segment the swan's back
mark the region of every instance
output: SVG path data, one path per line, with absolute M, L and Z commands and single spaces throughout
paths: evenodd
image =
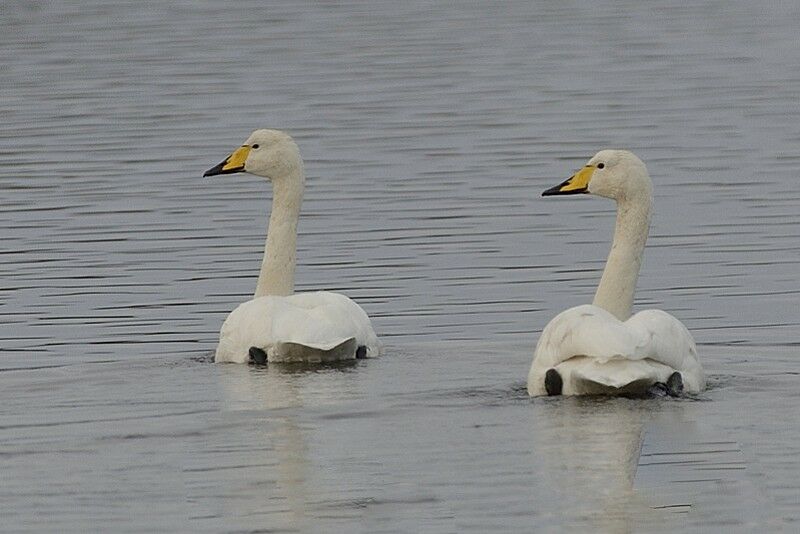
M 361 307 L 344 295 L 328 292 L 312 292 L 283 296 L 266 296 L 253 299 L 238 306 L 226 319 L 221 330 L 215 361 L 242 363 L 248 362 L 250 347 L 264 350 L 270 362 L 289 361 L 324 361 L 328 359 L 354 359 L 358 348 L 364 347 L 365 357 L 376 356 L 379 351 L 379 344 L 368 317 Z M 341 350 L 352 345 L 353 350 Z M 334 351 L 328 358 L 324 354 Z

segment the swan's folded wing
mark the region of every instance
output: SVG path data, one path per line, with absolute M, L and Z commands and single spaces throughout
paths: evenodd
M 649 341 L 647 332 L 640 329 L 632 329 L 605 310 L 593 305 L 583 305 L 566 310 L 555 317 L 545 328 L 541 335 L 535 351 L 534 365 L 538 367 L 550 368 L 576 356 L 587 356 L 601 362 L 621 358 L 632 360 L 646 358 L 645 348 Z
M 324 298 L 322 294 L 313 294 L 322 298 L 312 299 L 306 298 L 302 299 L 288 298 L 281 302 L 280 309 L 276 309 L 272 322 L 272 335 L 274 342 L 297 344 L 321 350 L 329 350 L 352 338 L 356 337 L 356 332 L 350 318 L 335 301 Z M 307 295 L 295 295 L 299 297 Z
M 663 364 L 677 371 L 681 372 L 686 390 L 692 392 L 701 391 L 705 386 L 705 380 L 703 370 L 697 358 L 697 352 L 696 345 L 688 329 L 675 317 L 661 310 L 645 310 L 634 315 L 626 323 L 633 330 L 639 331 L 642 338 L 648 341 L 642 348 L 643 356 L 647 358 Z
M 276 300 L 271 297 L 260 297 L 241 304 L 230 313 L 221 327 L 219 343 L 216 352 L 215 361 L 222 362 L 244 363 L 248 361 L 250 347 L 257 347 L 265 349 L 272 343 L 272 319 Z
M 367 315 L 360 306 L 344 295 L 329 292 L 297 293 L 285 299 L 286 309 L 277 314 L 273 323 L 273 336 L 283 342 L 291 342 L 320 347 L 333 344 L 334 347 L 347 338 L 354 337 L 359 345 L 368 346 L 368 351 L 377 352 L 378 341 Z

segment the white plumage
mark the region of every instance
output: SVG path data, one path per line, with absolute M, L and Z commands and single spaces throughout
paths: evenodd
M 698 392 L 705 387 L 702 370 L 696 358 L 695 343 L 685 326 L 673 316 L 661 310 L 645 310 L 622 322 L 607 311 L 595 305 L 581 305 L 562 312 L 546 326 L 537 344 L 534 361 L 527 381 L 530 395 L 546 395 L 544 375 L 550 368 L 558 371 L 563 381 L 562 394 L 571 395 L 617 393 L 641 393 L 656 382 L 666 382 L 675 370 L 681 373 L 685 391 Z
M 617 200 L 618 208 L 614 240 L 593 304 L 574 307 L 559 314 L 545 327 L 537 344 L 528 378 L 528 391 L 531 396 L 554 394 L 546 385 L 546 376 L 552 368 L 560 379 L 555 392 L 567 395 L 642 393 L 655 384 L 668 382 L 675 372 L 679 373 L 684 391 L 695 393 L 705 388 L 705 380 L 692 335 L 678 319 L 661 310 L 646 310 L 631 316 L 633 297 L 649 227 L 652 198 L 652 185 L 644 164 L 629 151 L 605 150 L 594 156 L 583 169 L 564 182 L 546 191 L 544 195 L 589 193 Z
M 294 281 L 297 227 L 305 180 L 302 161 L 296 144 L 287 134 L 274 130 L 256 130 L 246 142 L 221 163 L 206 172 L 204 176 L 246 172 L 267 178 L 273 183 L 273 201 L 265 252 L 254 298 L 240 305 L 229 314 L 222 327 L 215 362 L 247 363 L 251 358 L 251 348 L 264 352 L 269 362 L 299 362 L 316 363 L 376 356 L 380 351 L 380 345 L 367 315 L 360 306 L 344 295 L 328 292 L 314 292 L 294 294 Z
M 297 293 L 290 296 L 264 296 L 242 303 L 228 317 L 222 327 L 216 355 L 216 362 L 247 363 L 250 348 L 255 346 L 265 351 L 270 362 L 319 362 L 354 359 L 359 346 L 366 347 L 366 358 L 377 354 L 378 340 L 363 309 L 344 295 L 328 292 Z

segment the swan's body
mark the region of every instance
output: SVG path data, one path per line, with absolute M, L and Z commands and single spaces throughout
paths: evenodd
M 329 292 L 312 292 L 283 296 L 265 296 L 253 299 L 238 306 L 228 317 L 222 327 L 215 360 L 219 362 L 247 363 L 249 359 L 250 347 L 262 348 L 270 362 L 307 362 L 311 363 L 355 359 L 360 345 L 367 348 L 367 356 L 377 354 L 378 342 L 365 312 L 355 302 L 343 295 Z
M 704 374 L 696 355 L 696 347 L 691 335 L 679 320 L 662 310 L 646 310 L 631 316 L 634 292 L 649 228 L 652 199 L 652 184 L 644 164 L 631 152 L 616 150 L 604 150 L 595 155 L 584 168 L 562 184 L 545 191 L 544 195 L 590 193 L 616 200 L 618 207 L 614 241 L 593 304 L 574 307 L 559 314 L 544 329 L 537 344 L 528 378 L 528 393 L 533 396 L 559 393 L 564 395 L 643 393 L 655 385 L 676 384 L 688 392 L 698 392 L 705 388 Z
M 244 172 L 268 178 L 273 183 L 273 202 L 264 256 L 254 298 L 238 306 L 223 323 L 215 358 L 216 362 L 248 363 L 257 354 L 265 355 L 268 362 L 322 362 L 352 359 L 379 355 L 380 346 L 369 319 L 361 307 L 344 295 L 328 292 L 294 293 L 294 281 L 297 227 L 305 184 L 303 165 L 297 145 L 287 134 L 274 130 L 256 130 L 247 141 L 220 164 L 206 172 L 204 176 Z
M 691 336 L 684 326 L 673 316 L 660 310 L 647 310 L 640 312 L 623 322 L 604 309 L 594 305 L 583 305 L 566 310 L 554 318 L 543 331 L 536 348 L 535 357 L 528 380 L 528 388 L 531 395 L 546 395 L 545 374 L 550 369 L 555 369 L 561 376 L 563 383 L 562 394 L 569 395 L 623 393 L 640 394 L 656 383 L 666 383 L 674 372 L 681 372 L 684 390 L 692 392 L 700 391 L 704 386 L 702 370 L 696 358 L 696 348 Z

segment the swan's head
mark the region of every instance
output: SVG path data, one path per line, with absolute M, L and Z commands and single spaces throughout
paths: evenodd
M 643 162 L 631 152 L 624 150 L 602 150 L 589 160 L 583 168 L 565 181 L 543 192 L 542 196 L 565 195 L 584 193 L 592 194 L 617 200 L 621 200 L 642 194 L 650 195 L 652 185 L 647 170 Z
M 291 137 L 282 131 L 266 129 L 261 129 L 253 132 L 242 146 L 233 151 L 226 159 L 214 167 L 206 171 L 203 176 L 209 176 L 245 172 L 266 178 L 273 181 L 281 179 L 286 176 L 298 176 L 297 170 L 302 170 L 302 160 L 300 156 L 299 149 Z

